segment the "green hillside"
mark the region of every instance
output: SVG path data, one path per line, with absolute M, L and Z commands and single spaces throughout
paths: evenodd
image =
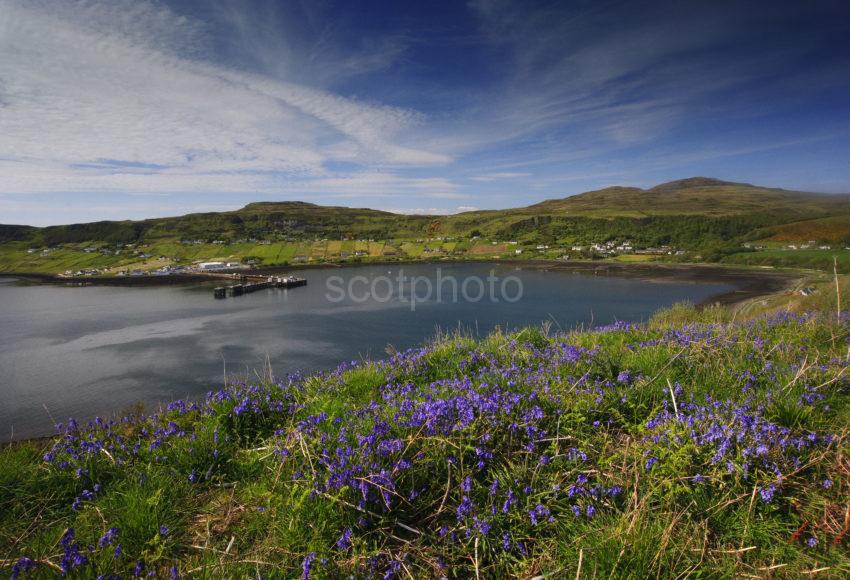
M 585 193 L 562 199 L 546 201 L 526 209 L 547 212 L 565 212 L 570 214 L 603 217 L 621 216 L 626 217 L 640 217 L 662 215 L 678 215 L 725 216 L 767 213 L 780 219 L 796 216 L 824 216 L 839 212 L 850 212 L 850 196 L 800 192 L 774 188 L 767 188 L 741 183 L 728 182 L 710 178 L 696 177 L 662 184 L 649 189 L 642 189 L 630 187 L 613 187 Z
M 827 243 L 844 243 L 850 246 L 850 214 L 844 214 L 824 218 L 799 221 L 772 227 L 764 232 L 764 236 L 768 241 L 785 242 L 802 242 L 812 240 Z
M 0 226 L 0 272 L 56 272 L 92 268 L 114 273 L 115 269 L 150 268 L 149 256 L 162 256 L 167 264 L 186 264 L 203 259 L 249 260 L 261 265 L 379 259 L 525 258 L 598 258 L 611 256 L 572 251 L 573 246 L 587 247 L 597 243 L 630 241 L 636 248 L 673 248 L 655 255 L 674 254 L 690 261 L 716 261 L 748 251 L 742 244 L 759 239 L 843 239 L 850 231 L 850 196 L 799 192 L 703 178 L 689 178 L 649 188 L 613 187 L 513 209 L 480 211 L 443 216 L 400 215 L 372 209 L 322 206 L 303 202 L 260 202 L 234 211 L 132 221 L 108 221 L 37 228 L 28 226 Z M 732 261 L 765 264 L 773 263 L 821 266 L 829 256 L 812 261 L 798 256 L 775 261 L 767 254 L 756 257 L 739 256 Z

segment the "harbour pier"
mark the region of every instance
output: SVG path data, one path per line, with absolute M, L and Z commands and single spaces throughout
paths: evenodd
M 307 285 L 307 279 L 291 276 L 241 276 L 240 283 L 224 287 L 215 287 L 213 296 L 217 299 L 223 299 L 227 297 L 235 297 L 265 289 L 276 288 L 288 289 Z

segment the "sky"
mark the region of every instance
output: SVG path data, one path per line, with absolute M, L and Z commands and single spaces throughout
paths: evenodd
M 295 200 L 414 213 L 441 213 L 521 206 L 613 185 L 649 186 L 695 175 L 810 191 L 850 192 L 850 4 L 843 0 L 773 1 L 572 1 L 550 2 L 491 0 L 368 1 L 158 0 L 0 0 L 0 223 L 43 225 L 113 219 L 129 219 L 236 209 L 252 201 Z

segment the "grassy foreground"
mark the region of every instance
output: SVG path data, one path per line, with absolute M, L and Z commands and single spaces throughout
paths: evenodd
M 344 364 L 334 372 L 308 377 L 292 376 L 256 384 L 231 384 L 196 404 L 178 401 L 154 415 L 62 425 L 55 440 L 8 445 L 0 451 L 0 573 L 13 576 L 126 577 L 535 577 L 798 577 L 805 574 L 839 578 L 850 574 L 850 408 L 847 316 L 778 312 L 747 321 L 727 322 L 725 311 L 675 307 L 642 326 L 620 325 L 583 332 L 553 333 L 549 327 L 495 335 L 479 341 L 463 336 L 439 337 L 427 347 L 394 354 L 385 361 Z

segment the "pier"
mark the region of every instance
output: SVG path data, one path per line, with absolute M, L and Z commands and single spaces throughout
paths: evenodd
M 242 276 L 239 284 L 227 286 L 217 287 L 213 290 L 215 299 L 223 299 L 229 296 L 234 297 L 240 296 L 262 290 L 272 288 L 281 288 L 285 289 L 298 287 L 307 285 L 307 279 L 290 276 L 271 276 L 267 277 L 257 276 Z

